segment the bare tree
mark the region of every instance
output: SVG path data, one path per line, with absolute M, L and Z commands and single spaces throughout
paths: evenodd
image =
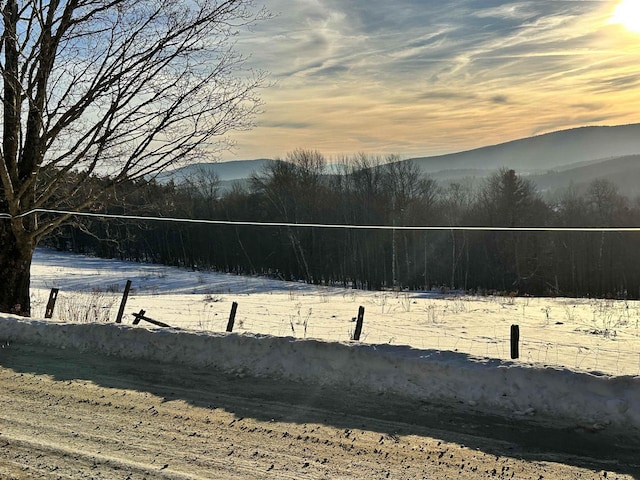
M 250 128 L 260 103 L 254 92 L 264 84 L 264 74 L 244 70 L 244 59 L 234 51 L 234 38 L 241 29 L 266 16 L 251 0 L 0 0 L 2 27 L 0 42 L 0 66 L 2 89 L 2 141 L 0 155 L 0 268 L 0 311 L 30 315 L 29 292 L 31 256 L 40 239 L 70 217 L 65 215 L 44 217 L 34 209 L 83 210 L 96 204 L 103 192 L 121 182 L 151 176 L 176 163 L 225 148 L 224 137 L 230 130 Z M 103 189 L 83 190 L 86 179 L 95 174 L 107 178 Z
M 327 202 L 323 194 L 326 185 L 326 159 L 320 152 L 312 150 L 297 149 L 288 153 L 285 160 L 280 160 L 266 165 L 262 172 L 252 176 L 251 181 L 253 189 L 264 194 L 277 213 L 281 221 L 300 223 L 314 221 L 319 213 L 322 202 Z M 310 282 L 314 280 L 300 231 L 287 227 L 286 230 L 296 262 L 303 272 L 306 281 Z M 313 240 L 314 231 L 310 230 L 310 234 Z
M 216 203 L 218 202 L 221 195 L 220 180 L 219 175 L 213 170 L 202 165 L 193 172 L 188 175 L 184 178 L 184 183 L 180 185 L 180 189 L 186 191 L 193 200 L 195 204 L 189 215 L 199 215 L 209 219 L 212 218 Z
M 484 186 L 479 193 L 477 219 L 489 226 L 517 227 L 528 226 L 544 226 L 546 220 L 549 216 L 549 208 L 542 199 L 533 182 L 520 176 L 513 169 L 504 168 L 487 179 Z M 539 237 L 528 232 L 487 232 L 485 244 L 492 261 L 486 263 L 496 265 L 495 278 L 502 276 L 501 289 L 517 290 L 536 277 L 545 259 L 542 253 Z

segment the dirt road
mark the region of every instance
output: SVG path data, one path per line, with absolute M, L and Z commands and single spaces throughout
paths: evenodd
M 43 347 L 11 344 L 0 349 L 0 479 L 430 479 L 624 479 L 638 477 L 639 467 L 634 464 L 636 438 L 621 437 L 614 432 L 589 432 L 581 426 L 549 428 L 526 424 L 526 420 L 511 420 L 473 415 L 383 395 L 342 391 L 177 366 L 130 361 Z

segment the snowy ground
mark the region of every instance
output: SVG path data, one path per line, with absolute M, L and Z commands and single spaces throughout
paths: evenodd
M 311 286 L 265 279 L 187 271 L 160 266 L 110 261 L 39 250 L 35 256 L 32 273 L 34 318 L 42 317 L 50 287 L 61 288 L 53 321 L 25 321 L 9 316 L 0 324 L 0 340 L 11 338 L 101 351 L 115 355 L 215 366 L 244 375 L 279 376 L 321 383 L 342 384 L 395 392 L 436 401 L 450 402 L 509 415 L 568 419 L 595 431 L 612 425 L 640 430 L 640 376 L 640 341 L 639 337 L 640 303 L 627 301 L 450 296 L 426 292 L 367 292 Z M 148 316 L 180 328 L 167 330 L 131 327 L 132 313 L 142 309 Z M 105 325 L 106 319 L 114 320 L 126 280 L 133 281 L 123 326 Z M 521 361 L 510 362 L 509 331 L 512 324 L 521 325 Z M 362 342 L 349 342 L 359 305 L 366 307 Z M 224 333 L 233 300 L 239 304 L 234 335 Z
M 134 313 L 144 308 L 147 316 L 175 327 L 198 331 L 225 332 L 232 303 L 238 303 L 234 332 L 318 339 L 332 341 L 349 341 L 353 333 L 359 306 L 365 306 L 364 326 L 360 341 L 367 344 L 407 345 L 415 348 L 453 351 L 502 360 L 510 360 L 510 330 L 513 323 L 520 326 L 520 361 L 584 371 L 596 371 L 611 375 L 640 375 L 640 302 L 628 301 L 558 298 L 446 296 L 431 292 L 367 292 L 347 289 L 319 287 L 268 279 L 183 270 L 164 266 L 113 261 L 40 250 L 35 255 L 32 271 L 33 317 L 43 317 L 50 289 L 54 287 L 61 289 L 53 320 L 70 321 L 114 320 L 127 279 L 132 280 L 132 289 L 125 311 L 124 323 L 132 323 Z

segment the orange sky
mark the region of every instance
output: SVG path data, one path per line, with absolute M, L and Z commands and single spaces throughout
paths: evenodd
M 239 37 L 238 49 L 249 56 L 248 66 L 269 71 L 272 84 L 260 93 L 265 105 L 254 130 L 232 134 L 237 146 L 222 159 L 282 158 L 295 148 L 316 149 L 330 158 L 364 152 L 383 155 L 397 154 L 404 158 L 454 152 L 562 129 L 588 125 L 615 125 L 640 122 L 640 25 L 618 23 L 626 18 L 640 18 L 640 0 L 625 0 L 635 12 L 613 15 L 620 0 L 524 0 L 511 2 L 492 0 L 399 0 L 271 0 L 267 6 L 276 16 Z

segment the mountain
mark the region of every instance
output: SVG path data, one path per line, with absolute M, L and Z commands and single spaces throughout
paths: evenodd
M 522 174 L 527 173 L 539 173 L 576 163 L 640 154 L 640 123 L 620 126 L 595 126 L 564 130 L 452 154 L 411 159 L 425 173 L 433 174 L 437 172 L 470 169 L 476 169 L 494 171 L 503 167 L 511 168 Z
M 199 163 L 185 166 L 166 172 L 157 179 L 162 182 L 172 179 L 178 184 L 182 181 L 195 175 L 204 174 L 216 174 L 222 183 L 230 183 L 236 180 L 243 180 L 248 178 L 254 173 L 259 173 L 268 164 L 275 160 L 267 159 L 256 159 L 252 160 L 243 160 L 212 163 Z
M 578 187 L 587 185 L 598 178 L 610 181 L 618 187 L 620 193 L 629 197 L 640 195 L 640 154 L 621 157 L 602 161 L 590 162 L 586 164 L 577 164 L 573 166 L 568 166 L 542 174 L 532 175 L 527 177 L 536 184 L 540 191 L 552 191 L 572 184 Z
M 621 193 L 631 196 L 640 195 L 640 124 L 616 126 L 600 126 L 584 127 L 554 132 L 461 152 L 443 155 L 408 159 L 416 164 L 421 171 L 441 183 L 471 179 L 482 179 L 505 167 L 514 169 L 519 175 L 526 175 L 543 191 L 550 191 L 572 184 L 585 185 L 597 178 L 605 178 L 617 185 Z M 209 163 L 200 163 L 183 167 L 164 174 L 158 181 L 174 180 L 177 184 L 191 176 L 205 172 L 212 172 L 218 176 L 222 191 L 227 190 L 235 183 L 246 185 L 251 173 L 260 173 L 273 159 L 256 159 Z

